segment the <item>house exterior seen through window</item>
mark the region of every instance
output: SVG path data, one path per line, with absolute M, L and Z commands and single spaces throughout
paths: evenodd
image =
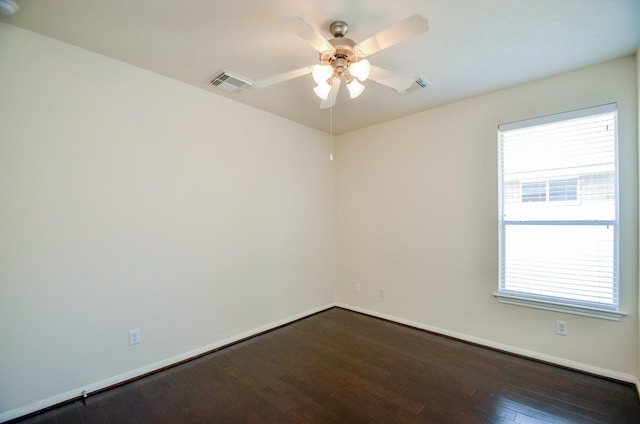
M 616 105 L 612 104 L 499 126 L 500 253 L 500 281 L 497 296 L 500 301 L 516 300 L 540 306 L 547 303 L 545 309 L 560 308 L 607 310 L 617 311 L 619 303 L 617 264 L 617 247 L 618 229 Z

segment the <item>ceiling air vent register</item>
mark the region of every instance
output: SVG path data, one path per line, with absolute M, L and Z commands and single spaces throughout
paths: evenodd
M 228 92 L 236 93 L 240 93 L 249 87 L 253 86 L 253 82 L 247 78 L 231 72 L 227 70 L 223 70 L 218 73 L 216 77 L 211 80 L 210 84 L 213 86 Z
M 431 86 L 431 83 L 422 75 L 418 75 L 410 86 L 403 92 L 407 94 L 430 86 Z

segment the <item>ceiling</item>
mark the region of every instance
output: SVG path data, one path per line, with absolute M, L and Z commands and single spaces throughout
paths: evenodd
M 640 44 L 640 0 L 338 0 L 246 0 L 224 1 L 200 0 L 14 0 L 21 7 L 18 13 L 0 20 L 122 61 L 284 117 L 321 130 L 337 134 L 418 112 L 457 100 L 612 59 L 634 54 Z M 349 99 L 347 90 L 342 89 L 333 110 L 321 110 L 313 89 L 315 85 L 311 76 L 307 75 L 267 88 L 252 87 L 240 94 L 228 93 L 211 86 L 209 82 L 219 70 L 225 69 L 255 81 L 279 73 L 317 63 L 318 53 L 301 39 L 284 28 L 280 19 L 286 15 L 301 15 L 327 38 L 331 38 L 328 27 L 333 20 L 345 20 L 349 25 L 348 37 L 359 42 L 418 12 L 429 20 L 430 31 L 368 57 L 372 64 L 409 76 L 423 75 L 433 85 L 403 96 L 388 87 L 367 80 L 365 92 L 356 99 Z

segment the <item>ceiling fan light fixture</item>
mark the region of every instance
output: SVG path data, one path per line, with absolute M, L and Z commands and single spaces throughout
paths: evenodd
M 327 100 L 329 93 L 331 90 L 332 86 L 328 84 L 325 79 L 325 82 L 320 84 L 313 89 L 315 93 L 319 98 L 323 100 Z
M 313 65 L 312 76 L 315 82 L 320 86 L 324 85 L 328 85 L 327 81 L 332 77 L 333 73 L 333 68 L 329 65 Z
M 361 81 L 365 81 L 369 77 L 370 71 L 370 62 L 366 59 L 361 59 L 360 61 L 354 62 L 349 65 L 349 73 L 356 78 Z
M 335 105 L 339 89 L 344 79 L 352 99 L 361 95 L 365 88 L 361 83 L 370 79 L 375 82 L 393 89 L 403 95 L 430 84 L 422 78 L 414 79 L 371 65 L 366 57 L 405 41 L 410 38 L 425 32 L 429 29 L 427 20 L 418 13 L 358 43 L 345 36 L 349 28 L 345 21 L 335 21 L 328 27 L 334 39 L 328 40 L 301 16 L 293 15 L 284 16 L 282 20 L 289 30 L 313 47 L 319 54 L 317 64 L 294 70 L 260 80 L 250 84 L 259 87 L 265 87 L 311 73 L 316 85 L 314 89 L 315 94 L 323 100 L 320 104 L 321 109 L 331 108 Z
M 7 16 L 11 16 L 18 12 L 19 10 L 19 6 L 12 0 L 0 0 L 0 14 L 3 15 Z
M 361 95 L 365 88 L 362 84 L 355 79 L 350 79 L 352 80 L 347 83 L 347 88 L 350 94 L 350 99 L 354 99 Z

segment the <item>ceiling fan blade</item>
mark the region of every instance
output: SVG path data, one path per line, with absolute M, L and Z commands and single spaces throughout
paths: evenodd
M 264 88 L 292 79 L 311 73 L 313 68 L 312 66 L 307 66 L 305 67 L 275 75 L 254 82 L 254 87 Z
M 412 37 L 429 30 L 428 20 L 418 14 L 416 14 L 390 27 L 367 39 L 355 46 L 354 50 L 359 57 L 366 57 L 389 47 L 400 43 Z
M 335 48 L 314 28 L 303 18 L 300 16 L 295 15 L 295 16 L 288 15 L 283 17 L 282 21 L 286 28 L 297 35 L 317 50 L 318 52 L 332 54 L 335 52 Z
M 327 109 L 331 108 L 335 105 L 340 87 L 342 84 L 342 80 L 337 80 L 339 81 L 335 81 L 329 94 L 326 100 L 322 100 L 320 106 L 321 109 Z
M 371 65 L 369 77 L 368 79 L 382 85 L 392 88 L 402 94 L 406 94 L 406 90 L 414 83 L 414 79 L 376 66 Z

